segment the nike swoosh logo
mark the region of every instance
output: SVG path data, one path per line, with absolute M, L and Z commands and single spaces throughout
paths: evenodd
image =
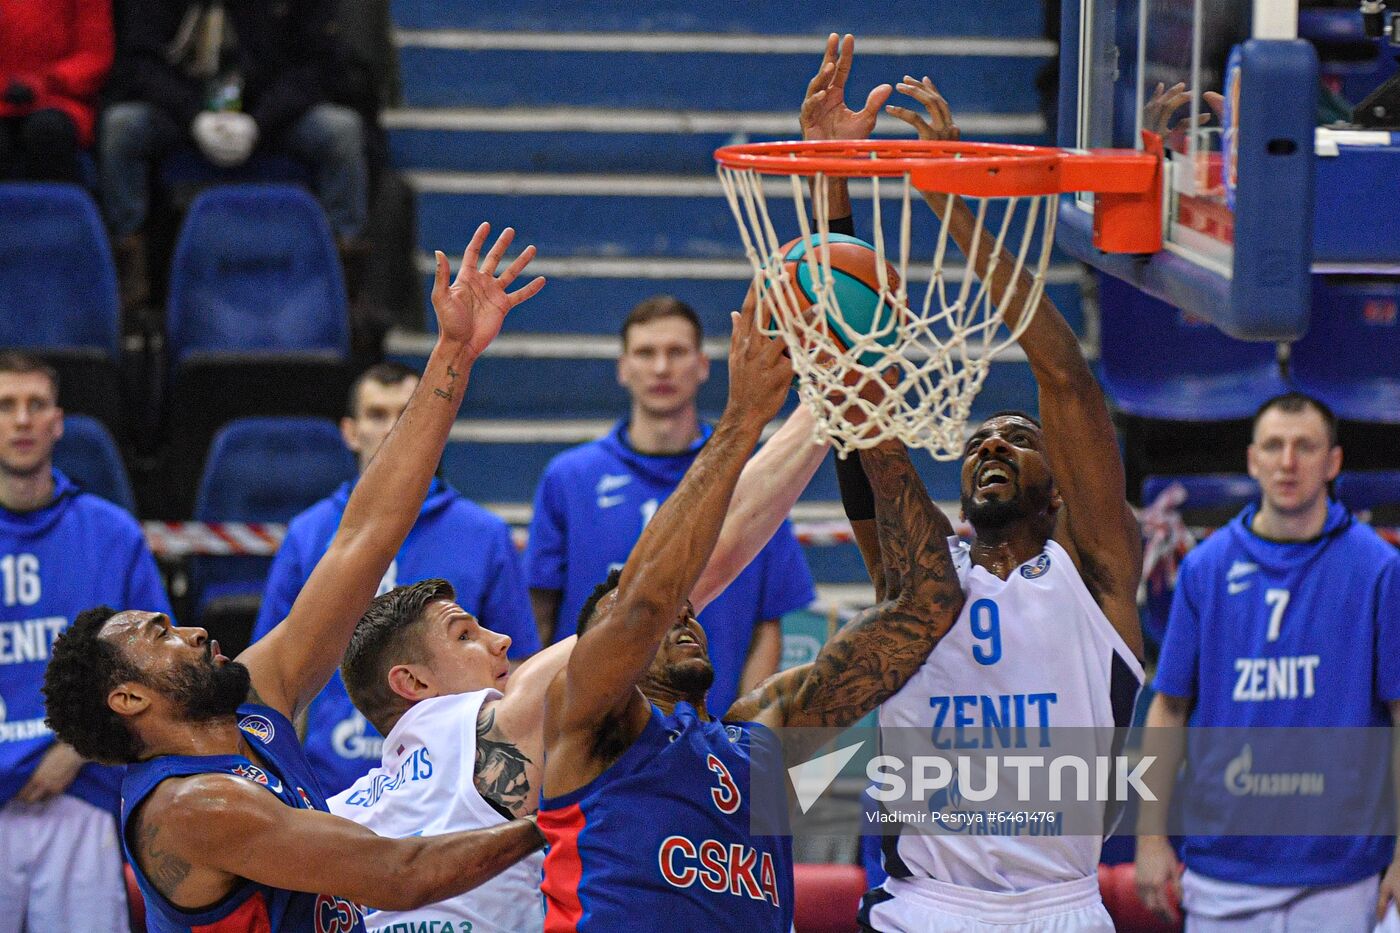
M 1252 585 L 1252 581 L 1246 581 L 1244 582 L 1232 582 L 1228 583 L 1227 588 L 1230 595 L 1235 595 L 1249 589 Z
M 627 485 L 631 482 L 632 478 L 630 475 L 613 475 L 605 474 L 600 479 L 595 490 L 598 495 L 601 496 Z
M 1259 569 L 1257 563 L 1235 561 L 1229 569 L 1227 573 L 1227 579 L 1231 580 L 1252 574 Z
M 623 503 L 625 500 L 625 496 L 619 495 L 614 496 L 600 496 L 597 500 L 598 507 L 603 509 L 610 508 Z

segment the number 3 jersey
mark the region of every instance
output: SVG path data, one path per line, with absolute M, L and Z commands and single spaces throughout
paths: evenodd
M 1113 756 L 1113 728 L 1127 728 L 1143 678 L 1143 668 L 1092 597 L 1067 552 L 1052 539 L 1038 556 L 1020 565 L 1004 580 L 971 562 L 968 545 L 954 539 L 949 542 L 966 600 L 958 621 L 905 686 L 880 707 L 878 717 L 885 750 L 920 730 L 919 743 L 931 740 L 938 754 L 955 761 L 960 749 L 989 749 L 992 756 L 1013 735 L 1009 754 L 1046 754 L 1050 728 L 1102 727 L 1091 739 L 1098 755 Z M 1059 834 L 1053 823 L 999 825 L 949 821 L 903 830 L 882 840 L 884 867 L 893 879 L 928 879 L 988 891 L 1016 893 L 1095 875 L 1102 841 L 1100 836 Z M 934 791 L 929 810 L 977 810 L 977 804 Z M 1081 747 L 1086 732 L 1073 731 Z M 911 730 L 897 738 L 890 729 Z
M 691 705 L 681 702 L 670 716 L 653 706 L 644 732 L 605 772 L 574 792 L 541 801 L 538 822 L 550 845 L 545 861 L 546 933 L 611 933 L 623 930 L 703 931 L 743 930 L 747 933 L 789 933 L 793 920 L 793 881 L 790 837 L 751 835 L 750 806 L 781 806 L 771 800 L 757 803 L 751 799 L 750 769 L 757 749 L 771 734 L 756 724 L 703 721 Z

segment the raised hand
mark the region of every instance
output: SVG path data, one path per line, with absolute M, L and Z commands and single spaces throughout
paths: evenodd
M 854 39 L 850 33 L 840 38 L 834 32 L 828 37 L 824 56 L 818 72 L 808 85 L 800 113 L 803 140 L 866 139 L 872 131 L 880 109 L 891 93 L 891 85 L 881 84 L 870 91 L 864 107 L 859 111 L 853 111 L 846 105 L 845 96 L 846 83 L 851 69 Z
M 450 270 L 446 256 L 440 251 L 435 252 L 436 270 L 432 299 L 441 338 L 460 342 L 473 360 L 482 353 L 499 332 L 506 316 L 510 310 L 537 294 L 545 285 L 544 277 L 537 277 L 511 294 L 505 291 L 534 258 L 536 251 L 533 245 L 527 246 L 505 270 L 497 275 L 497 267 L 514 236 L 514 229 L 507 226 L 485 257 L 480 257 L 480 251 L 490 231 L 490 223 L 483 222 L 476 230 L 463 255 L 462 263 L 456 278 L 449 284 Z
M 1143 129 L 1165 136 L 1182 129 L 1191 122 L 1189 115 L 1172 122 L 1172 116 L 1192 99 L 1193 94 L 1184 82 L 1179 82 L 1169 88 L 1159 81 L 1152 95 L 1143 105 L 1142 117 Z M 1217 92 L 1207 91 L 1202 96 L 1210 111 L 1197 114 L 1196 126 L 1202 126 L 1210 122 L 1213 114 L 1218 123 L 1221 119 L 1223 108 L 1223 96 Z
M 753 419 L 752 423 L 765 424 L 775 416 L 781 407 L 792 381 L 792 371 L 782 338 L 769 337 L 765 332 L 768 325 L 768 302 L 757 302 L 755 289 L 751 287 L 740 312 L 731 312 L 732 332 L 729 354 L 730 387 L 726 415 Z
M 907 75 L 896 87 L 901 93 L 913 98 L 923 105 L 928 115 L 928 120 L 913 110 L 893 105 L 887 106 L 886 111 L 914 128 L 921 139 L 939 141 L 957 141 L 960 137 L 960 131 L 954 122 L 949 106 L 929 77 L 925 76 L 921 81 Z

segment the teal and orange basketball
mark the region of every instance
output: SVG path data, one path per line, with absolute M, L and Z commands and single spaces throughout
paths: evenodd
M 878 269 L 880 259 L 872 245 L 856 237 L 830 232 L 827 241 L 830 257 L 831 291 L 840 313 L 840 321 L 829 310 L 827 316 L 831 336 L 844 349 L 850 349 L 845 335 L 879 333 L 877 341 L 886 347 L 898 343 L 900 335 L 897 327 L 890 326 L 896 312 L 881 296 Z M 784 245 L 780 252 L 799 304 L 798 311 L 803 312 L 816 301 L 823 269 L 820 234 L 795 239 Z M 899 289 L 900 278 L 894 267 L 885 261 L 886 282 L 890 294 Z M 882 357 L 877 351 L 867 351 L 858 358 L 862 365 L 875 366 Z M 816 250 L 816 275 L 806 255 L 809 248 Z

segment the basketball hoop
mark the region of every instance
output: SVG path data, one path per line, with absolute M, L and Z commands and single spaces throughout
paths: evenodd
M 828 440 L 843 454 L 895 438 L 945 461 L 962 456 L 964 427 L 993 357 L 1023 333 L 1043 295 L 1054 239 L 1059 194 L 1091 190 L 1097 197 L 1095 244 L 1108 252 L 1147 253 L 1161 249 L 1161 143 L 1152 136 L 1145 152 L 1118 150 L 1086 152 L 1030 146 L 912 140 L 792 142 L 733 145 L 716 150 L 717 168 L 775 333 L 785 340 L 798 377 L 800 396 L 816 416 L 818 439 Z M 874 281 L 865 283 L 879 302 L 853 320 L 836 301 L 827 178 L 867 179 L 873 208 Z M 796 211 L 796 229 L 780 235 L 768 208 L 765 180 L 786 176 Z M 968 253 L 984 257 L 983 277 L 975 274 L 977 264 L 962 257 L 947 219 L 960 209 L 959 198 L 967 200 Z M 927 227 L 926 216 L 937 225 L 915 268 L 922 280 L 911 303 L 910 271 L 914 233 Z M 897 229 L 887 250 L 885 198 L 897 200 Z M 795 260 L 785 258 L 781 246 L 795 234 L 811 245 Z M 934 210 L 917 218 L 911 202 L 914 190 L 928 198 Z M 804 282 L 800 288 L 788 268 L 805 263 Z

